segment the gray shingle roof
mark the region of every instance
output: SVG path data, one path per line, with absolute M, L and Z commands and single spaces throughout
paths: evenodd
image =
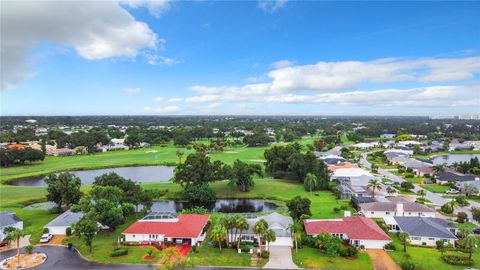
M 248 230 L 242 233 L 247 234 L 253 234 L 253 227 L 256 222 L 261 219 L 264 219 L 268 224 L 270 229 L 271 229 L 275 232 L 277 237 L 290 237 L 291 233 L 289 229 L 288 228 L 289 225 L 293 223 L 293 221 L 291 217 L 281 215 L 281 214 L 275 212 L 273 213 L 265 216 L 261 216 L 253 219 L 249 219 L 247 220 L 250 226 Z
M 402 231 L 407 233 L 412 236 L 435 237 L 439 238 L 456 239 L 458 238 L 446 228 L 456 228 L 456 226 L 450 221 L 438 218 L 414 217 L 393 217 Z
M 3 211 L 5 212 L 0 212 L 0 227 L 10 226 L 15 224 L 18 222 L 23 221 L 17 217 L 13 211 Z
M 44 226 L 47 227 L 66 226 L 71 226 L 84 216 L 84 212 L 72 212 L 69 210 L 66 211 L 53 220 L 46 225 Z
M 403 211 L 406 212 L 435 212 L 435 210 L 421 204 L 413 202 L 398 202 L 392 201 L 394 202 L 377 202 L 363 203 L 359 205 L 361 209 L 371 211 L 395 211 L 397 207 L 397 203 L 402 203 L 403 205 Z

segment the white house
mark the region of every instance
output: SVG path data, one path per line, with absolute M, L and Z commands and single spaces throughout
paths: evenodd
M 435 217 L 435 210 L 426 206 L 421 204 L 400 199 L 396 199 L 400 197 L 391 197 L 383 199 L 386 201 L 380 201 L 364 203 L 359 204 L 359 210 L 365 217 L 372 218 L 381 218 L 395 216 L 414 216 L 431 217 Z
M 0 212 L 0 241 L 4 241 L 2 240 L 7 236 L 4 232 L 5 229 L 11 227 L 23 230 L 23 221 L 16 216 L 15 212 L 11 211 L 2 211 L 4 212 Z
M 365 217 L 359 216 L 351 217 L 350 215 L 342 218 L 336 219 L 308 220 L 304 220 L 305 230 L 308 235 L 315 236 L 322 233 L 328 233 L 343 239 L 348 239 L 350 244 L 353 246 L 360 247 L 362 246 L 367 249 L 383 249 L 385 245 L 391 242 L 391 238 L 373 221 Z
M 51 221 L 46 225 L 45 224 L 44 228 L 47 228 L 52 235 L 66 235 L 66 231 L 68 227 L 70 227 L 77 222 L 84 216 L 84 212 L 72 212 L 68 210 L 63 213 Z
M 135 242 L 147 245 L 154 243 L 159 243 L 170 242 L 178 244 L 193 245 L 197 245 L 205 239 L 206 233 L 205 227 L 208 221 L 208 215 L 190 214 L 180 214 L 177 218 L 175 214 L 167 213 L 152 212 L 144 218 L 135 222 L 132 225 L 122 232 L 125 242 Z
M 447 244 L 449 243 L 454 245 L 457 238 L 455 235 L 459 229 L 453 222 L 444 219 L 427 217 L 407 217 L 385 217 L 384 220 L 389 227 L 390 231 L 395 232 L 399 232 L 399 231 L 408 233 L 410 237 L 410 244 L 415 245 L 432 246 L 432 247 L 436 246 L 436 241 L 442 241 Z

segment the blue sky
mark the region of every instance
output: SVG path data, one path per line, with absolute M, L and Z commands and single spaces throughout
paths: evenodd
M 2 10 L 2 74 L 1 115 L 83 115 L 104 114 L 119 115 L 134 114 L 171 115 L 196 114 L 393 115 L 429 115 L 480 114 L 480 17 L 480 2 L 292 2 L 284 1 L 216 2 L 184 2 L 108 1 L 93 5 L 86 2 L 62 3 L 45 1 L 17 3 L 7 1 Z

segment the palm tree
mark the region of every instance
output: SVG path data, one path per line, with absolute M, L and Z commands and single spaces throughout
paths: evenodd
M 179 159 L 179 164 L 181 164 L 181 160 L 183 155 L 184 155 L 184 152 L 180 150 L 178 150 L 177 149 L 176 154 Z
M 268 229 L 264 234 L 264 238 L 266 242 L 267 240 L 267 248 L 269 251 L 269 248 L 270 242 L 274 242 L 276 239 L 276 234 L 272 229 Z
M 476 244 L 478 240 L 477 239 L 477 238 L 471 235 L 468 235 L 462 240 L 464 245 L 465 245 L 465 248 L 468 249 L 469 253 L 469 259 L 471 260 L 473 248 Z
M 317 188 L 318 188 L 317 185 L 318 181 L 316 175 L 311 173 L 308 173 L 305 178 L 304 181 L 304 185 L 307 191 L 311 192 L 310 193 Z
M 229 215 L 227 215 L 223 217 L 222 222 L 227 232 L 227 246 L 230 246 L 231 244 L 231 238 L 233 237 L 231 231 L 235 226 L 236 221 L 235 216 Z
M 373 192 L 373 196 L 375 196 L 375 189 L 380 190 L 382 185 L 381 184 L 378 180 L 374 179 L 371 179 L 368 184 L 367 187 L 367 188 L 371 188 Z
M 238 220 L 237 219 L 236 225 L 239 230 L 240 230 L 239 235 L 237 241 L 237 249 L 239 249 L 241 240 L 242 232 L 248 230 L 249 228 L 249 224 L 246 218 L 242 216 L 241 216 L 242 218 Z
M 445 172 L 445 167 L 443 165 L 439 164 L 437 165 L 432 166 L 432 171 L 435 175 L 436 174 L 440 173 Z
M 389 186 L 386 190 L 389 195 L 393 195 L 398 191 L 394 188 Z
M 406 248 L 407 242 L 409 241 L 410 237 L 408 233 L 404 232 L 400 232 L 399 234 L 398 232 L 398 237 L 399 239 L 402 243 L 403 247 L 403 251 L 405 252 L 407 251 Z
M 293 223 L 289 225 L 288 229 L 292 232 L 294 239 L 295 247 L 297 253 L 298 251 L 298 239 L 300 239 L 302 234 L 302 226 L 301 222 L 295 221 Z
M 426 195 L 426 194 L 425 190 L 421 189 L 418 191 L 417 192 L 417 196 L 419 196 L 423 199 Z
M 211 232 L 210 233 L 210 238 L 215 241 L 217 241 L 219 246 L 220 252 L 222 251 L 221 245 L 222 247 L 222 243 L 226 238 L 227 230 L 223 224 L 218 224 L 213 227 Z
M 11 242 L 15 241 L 16 242 L 17 250 L 17 265 L 20 266 L 20 239 L 24 236 L 26 235 L 24 231 L 17 228 L 10 227 L 5 229 L 5 233 L 7 233 L 7 235 L 4 240 Z
M 257 235 L 259 236 L 260 242 L 259 244 L 260 248 L 260 252 L 262 252 L 262 249 L 263 237 L 265 233 L 268 229 L 268 223 L 263 219 L 261 219 L 255 223 L 253 228 L 253 232 Z

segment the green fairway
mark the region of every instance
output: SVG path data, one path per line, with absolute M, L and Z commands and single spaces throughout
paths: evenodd
M 103 168 L 127 166 L 154 165 L 174 165 L 178 163 L 177 150 L 181 150 L 185 153 L 182 159 L 184 161 L 187 155 L 195 151 L 173 146 L 171 143 L 163 147 L 158 145 L 147 148 L 117 151 L 85 155 L 60 157 L 47 156 L 43 162 L 34 163 L 30 165 L 8 167 L 0 169 L 0 182 L 4 183 L 10 180 L 15 179 L 39 176 L 61 171 L 74 170 L 99 169 Z M 264 162 L 264 151 L 272 146 L 262 147 L 251 147 L 239 146 L 237 147 L 228 147 L 222 152 L 215 152 L 210 154 L 212 160 L 220 160 L 226 163 L 231 164 L 234 160 L 239 159 L 245 162 L 254 163 L 260 163 Z M 303 145 L 311 144 L 315 137 L 305 137 L 297 141 Z
M 336 257 L 332 258 L 329 257 L 323 253 L 319 249 L 308 247 L 303 247 L 305 248 L 299 249 L 297 253 L 293 252 L 293 260 L 299 267 L 304 268 L 310 268 L 333 269 L 350 269 L 354 270 L 359 269 L 374 269 L 372 262 L 368 254 L 364 253 L 359 253 L 357 257 L 353 259 L 351 258 Z

